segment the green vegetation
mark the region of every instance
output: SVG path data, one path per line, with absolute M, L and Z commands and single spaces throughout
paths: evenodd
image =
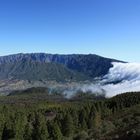
M 78 81 L 90 79 L 89 77 L 84 75 L 84 74 L 71 70 L 65 66 L 61 64 L 53 62 L 41 62 L 30 60 L 21 60 L 21 61 L 10 63 L 12 62 L 0 64 L 0 79 L 11 79 L 28 80 L 52 80 L 61 81 L 63 82 L 69 80 L 73 81 L 77 80 Z
M 140 93 L 125 93 L 114 97 L 109 99 L 93 100 L 69 100 L 46 100 L 48 99 L 41 100 L 37 100 L 33 98 L 30 99 L 31 93 L 28 97 L 26 93 L 26 102 L 23 99 L 25 96 L 21 95 L 17 97 L 17 95 L 4 97 L 0 97 L 0 103 L 1 101 L 0 110 L 0 140 L 93 140 L 129 140 L 140 140 Z M 14 99 L 14 102 L 10 101 Z

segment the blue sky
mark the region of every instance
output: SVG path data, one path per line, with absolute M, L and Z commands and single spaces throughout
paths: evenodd
M 135 61 L 140 62 L 140 0 L 0 0 L 0 55 L 4 55 L 23 52 L 24 53 L 37 52 L 56 53 L 65 54 L 78 53 L 82 53 L 86 54 L 91 53 L 114 58 L 133 62 Z

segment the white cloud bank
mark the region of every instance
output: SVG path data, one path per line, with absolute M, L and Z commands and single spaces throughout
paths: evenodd
M 114 62 L 112 68 L 110 68 L 109 73 L 102 78 L 104 79 L 100 81 L 95 84 L 95 83 L 90 84 L 86 84 L 79 86 L 79 90 L 80 89 L 85 92 L 90 90 L 91 91 L 94 93 L 106 93 L 107 98 L 108 97 L 111 97 L 118 94 L 127 92 L 140 91 L 140 63 L 120 63 Z M 77 88 L 78 90 L 78 87 Z
M 140 80 L 140 63 L 118 63 L 114 62 L 113 64 L 112 62 L 113 66 L 114 67 L 110 68 L 109 72 L 105 77 L 107 80 L 112 81 L 119 80 L 123 81 L 122 80 L 130 81 L 134 80 L 132 81 Z
M 106 79 L 102 81 L 105 82 L 119 82 L 115 84 L 107 84 L 102 86 L 102 87 L 106 92 L 107 96 L 113 96 L 120 93 L 135 91 L 140 91 L 140 63 L 118 63 L 114 62 L 113 64 L 112 62 L 113 66 L 112 69 L 111 67 L 108 74 L 103 77 Z

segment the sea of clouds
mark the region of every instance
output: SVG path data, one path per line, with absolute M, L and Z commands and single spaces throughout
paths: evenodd
M 113 67 L 111 67 L 107 75 L 104 76 L 102 80 L 99 81 L 95 84 L 85 85 L 81 88 L 84 92 L 85 91 L 91 90 L 93 93 L 96 92 L 100 93 L 105 92 L 105 93 L 107 97 L 111 97 L 118 94 L 127 92 L 140 91 L 140 63 L 122 63 L 114 62 L 112 63 Z

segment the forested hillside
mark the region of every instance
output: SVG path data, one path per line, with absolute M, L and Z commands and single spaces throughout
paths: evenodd
M 91 100 L 86 99 L 81 101 L 77 100 L 64 100 L 60 102 L 59 100 L 53 101 L 45 99 L 46 100 L 40 100 L 32 102 L 17 102 L 22 98 L 18 98 L 15 102 L 7 102 L 1 103 L 0 108 L 0 139 L 3 140 L 93 140 L 91 139 L 100 140 L 139 140 L 140 138 L 140 93 L 126 93 L 124 94 L 118 95 L 114 97 L 109 99 Z M 5 98 L 12 100 L 17 96 L 1 97 L 1 101 Z M 25 99 L 30 99 L 30 95 Z
M 46 80 L 67 81 L 69 80 L 74 81 L 74 80 L 79 81 L 86 80 L 90 78 L 81 73 L 71 70 L 65 66 L 61 64 L 57 63 L 51 63 L 34 61 L 30 60 L 26 61 L 27 60 L 21 60 L 23 61 L 12 62 L 4 63 L 0 65 L 0 80 L 6 79 L 10 79 L 27 80 L 37 80 L 35 81 L 42 80 Z

